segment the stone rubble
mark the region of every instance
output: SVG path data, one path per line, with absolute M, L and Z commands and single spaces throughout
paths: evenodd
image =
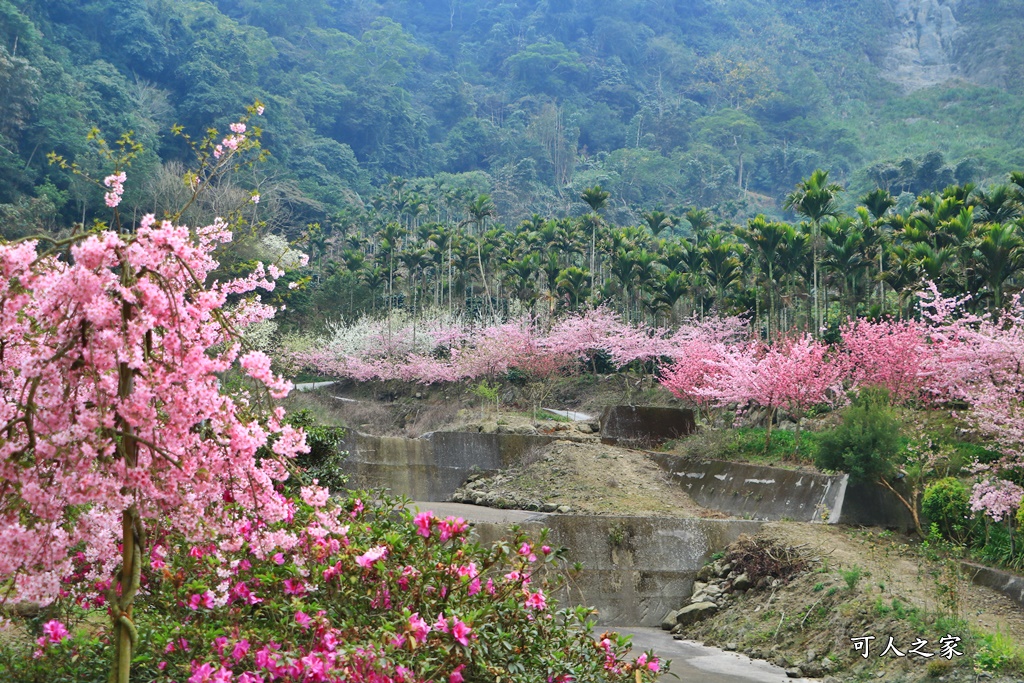
M 573 512 L 570 506 L 557 504 L 523 496 L 502 490 L 504 486 L 512 481 L 513 476 L 509 474 L 499 474 L 489 477 L 483 474 L 470 475 L 466 483 L 452 494 L 449 500 L 452 502 L 504 509 L 535 511 L 547 513 L 569 514 Z
M 674 640 L 685 640 L 688 627 L 733 605 L 739 597 L 750 591 L 777 589 L 782 583 L 780 579 L 769 576 L 762 577 L 756 583 L 751 581 L 747 574 L 734 567 L 732 563 L 724 560 L 716 560 L 701 568 L 696 574 L 692 594 L 686 605 L 677 610 L 671 610 L 662 619 L 661 628 L 671 633 Z M 836 667 L 835 663 L 827 657 L 819 658 L 813 648 L 806 652 L 806 661 L 795 665 L 776 652 L 754 648 L 743 652 L 747 656 L 772 662 L 784 669 L 789 678 L 819 678 L 826 675 Z M 724 651 L 738 651 L 738 643 L 730 642 L 724 645 Z

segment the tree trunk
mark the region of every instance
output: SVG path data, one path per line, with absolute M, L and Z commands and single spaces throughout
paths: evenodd
M 884 477 L 879 477 L 878 483 L 895 495 L 899 500 L 911 513 L 915 525 L 915 529 L 921 538 L 925 538 L 925 534 L 923 530 L 916 504 L 916 492 L 911 492 L 911 499 L 909 500 L 898 492 Z
M 143 529 L 133 504 L 122 513 L 122 566 L 119 580 L 121 591 L 117 594 L 113 585 L 109 588 L 108 597 L 114 629 L 115 654 L 110 676 L 111 683 L 129 683 L 132 656 L 138 637 L 132 618 L 134 597 L 139 587 L 141 571 L 141 554 L 144 540 L 140 537 Z M 138 443 L 133 435 L 133 428 L 119 415 L 115 421 L 116 429 L 121 433 L 119 450 L 127 471 L 134 468 L 138 460 Z M 125 361 L 118 366 L 118 396 L 123 399 L 131 395 L 133 388 L 134 372 Z M 122 319 L 125 331 L 133 317 L 133 306 L 125 301 L 122 305 Z M 128 287 L 135 276 L 127 270 L 122 270 L 121 283 Z M 147 334 L 145 351 L 148 356 L 151 339 Z M 131 493 L 126 489 L 122 489 L 122 493 Z
M 482 280 L 482 282 L 487 300 L 488 309 L 491 314 L 492 320 L 495 318 L 488 285 L 482 261 L 481 243 L 478 240 L 477 245 L 478 263 Z
M 815 223 L 812 231 L 813 267 L 813 307 L 814 325 L 813 336 L 816 340 L 821 338 L 821 309 L 819 303 L 819 265 L 818 242 L 819 226 Z

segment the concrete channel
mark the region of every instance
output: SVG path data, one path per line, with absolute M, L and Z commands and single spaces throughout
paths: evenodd
M 417 439 L 351 434 L 342 447 L 351 453 L 343 466 L 354 488 L 385 488 L 418 501 L 417 506 L 443 516 L 460 516 L 472 522 L 480 542 L 489 543 L 506 536 L 509 525 L 516 524 L 533 533 L 549 528 L 549 544 L 567 547 L 567 559 L 584 567 L 559 597 L 566 603 L 596 607 L 600 626 L 633 635 L 635 652 L 652 649 L 663 659 L 674 661 L 672 673 L 660 680 L 715 683 L 773 683 L 790 680 L 781 668 L 688 641 L 676 641 L 657 627 L 666 613 L 681 606 L 692 593 L 694 576 L 711 556 L 744 534 L 755 534 L 766 520 L 784 518 L 833 523 L 871 523 L 870 515 L 883 508 L 873 492 L 852 494 L 850 483 L 844 478 L 729 463 L 695 462 L 658 454 L 649 454 L 702 504 L 742 519 L 665 518 L 556 514 L 498 509 L 444 502 L 472 474 L 492 474 L 521 462 L 553 439 L 543 435 L 436 432 Z M 650 447 L 651 440 L 636 436 L 633 410 L 612 421 L 607 410 L 602 417 L 602 438 Z M 669 427 L 685 434 L 687 424 Z M 604 422 L 618 426 L 616 431 L 606 430 Z M 664 424 L 675 416 L 657 416 Z

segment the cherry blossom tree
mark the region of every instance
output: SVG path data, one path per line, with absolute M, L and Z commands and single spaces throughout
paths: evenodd
M 714 389 L 715 370 L 723 359 L 728 347 L 741 343 L 747 336 L 747 327 L 745 322 L 738 318 L 709 318 L 701 321 L 695 319 L 680 326 L 667 341 L 668 354 L 673 360 L 673 364 L 661 370 L 660 382 L 677 398 L 694 406 L 705 419 L 709 419 L 711 409 L 717 402 Z
M 661 373 L 660 383 L 678 399 L 694 406 L 703 418 L 709 419 L 712 407 L 718 402 L 715 390 L 716 372 L 728 349 L 720 344 L 701 339 L 695 339 L 679 346 L 675 354 L 677 360 Z
M 723 347 L 721 359 L 710 364 L 715 368 L 707 382 L 709 386 L 701 391 L 721 404 L 753 402 L 768 410 L 765 450 L 770 446 L 772 424 L 778 410 L 783 407 L 796 422 L 796 449 L 799 453 L 799 422 L 810 407 L 819 404 L 834 405 L 842 396 L 842 381 L 847 371 L 845 362 L 829 352 L 828 346 L 806 334 L 794 339 L 782 339 L 773 346 L 767 346 L 757 342 L 730 347 Z
M 890 400 L 895 404 L 927 397 L 941 380 L 936 376 L 940 371 L 937 362 L 937 347 L 931 343 L 928 326 L 924 323 L 912 320 L 875 322 L 864 320 L 855 320 L 844 325 L 841 331 L 842 347 L 848 354 L 853 382 L 858 386 L 875 386 L 884 388 L 889 392 Z
M 0 245 L 0 462 L 0 583 L 9 587 L 8 597 L 45 603 L 56 597 L 60 577 L 71 572 L 72 555 L 79 550 L 101 570 L 95 578 L 104 581 L 121 564 L 108 592 L 117 637 L 116 680 L 125 681 L 137 635 L 132 619 L 132 601 L 139 585 L 149 519 L 197 539 L 230 532 L 238 512 L 276 521 L 288 516 L 288 506 L 273 484 L 288 476 L 278 459 L 257 459 L 257 451 L 268 444 L 277 455 L 287 458 L 305 448 L 303 434 L 282 423 L 282 409 L 257 420 L 258 393 L 245 392 L 234 399 L 221 393 L 217 376 L 236 364 L 274 397 L 284 397 L 291 385 L 270 373 L 270 358 L 261 352 L 242 353 L 235 331 L 273 314 L 256 296 L 238 304 L 230 315 L 223 309 L 228 298 L 272 287 L 275 274 L 260 267 L 247 279 L 203 285 L 216 264 L 210 255 L 215 246 L 231 238 L 224 222 L 194 231 L 146 216 L 131 237 L 104 232 L 75 241 L 67 252 L 41 252 L 37 241 Z
M 282 398 L 292 386 L 272 373 L 270 357 L 260 351 L 244 351 L 239 340 L 245 327 L 271 318 L 274 309 L 261 303 L 256 289 L 272 290 L 280 269 L 259 265 L 248 278 L 207 283 L 218 264 L 211 254 L 232 235 L 223 220 L 195 230 L 147 215 L 132 235 L 99 229 L 56 242 L 47 238 L 0 244 L 0 483 L 0 602 L 19 600 L 47 603 L 57 597 L 61 577 L 73 574 L 73 557 L 80 554 L 94 569 L 90 578 L 108 586 L 106 593 L 115 633 L 111 681 L 127 682 L 138 633 L 131 616 L 151 527 L 157 525 L 196 540 L 234 533 L 235 521 L 242 514 L 270 522 L 286 519 L 292 508 L 274 485 L 289 476 L 283 460 L 305 449 L 303 433 L 283 423 L 284 410 L 260 411 L 266 397 Z M 219 145 L 213 137 L 197 145 L 202 167 L 188 177 L 195 189 L 238 161 L 232 157 L 255 147 L 239 121 Z M 104 181 L 106 205 L 115 208 L 114 226 L 122 226 L 116 210 L 128 178 L 119 165 Z M 222 393 L 219 376 L 235 366 L 255 381 L 233 397 Z M 127 136 L 120 141 L 125 164 L 137 150 Z M 62 168 L 76 168 L 54 156 Z
M 1013 530 L 1017 512 L 1024 500 L 1024 488 L 1006 480 L 1000 479 L 987 479 L 977 483 L 973 486 L 969 504 L 973 513 L 980 513 L 985 517 L 997 523 L 1005 523 L 1009 536 L 1011 557 L 1015 554 L 1015 542 Z
M 995 464 L 994 469 L 1010 469 L 1024 466 L 1024 338 L 1024 299 L 1016 297 L 1009 308 L 995 317 L 973 315 L 964 310 L 963 300 L 943 298 L 933 285 L 921 293 L 922 316 L 929 324 L 929 334 L 936 353 L 935 390 L 950 397 L 968 401 L 970 408 L 964 416 L 981 431 L 991 437 L 1005 455 L 1001 462 Z
M 545 344 L 550 351 L 579 359 L 590 364 L 593 372 L 597 372 L 596 359 L 598 355 L 609 350 L 615 339 L 627 333 L 628 324 L 623 323 L 619 315 L 610 309 L 604 306 L 578 313 L 573 313 L 556 322 L 548 333 Z

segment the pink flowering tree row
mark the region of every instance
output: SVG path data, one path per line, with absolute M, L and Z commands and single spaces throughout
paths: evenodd
M 545 330 L 534 320 L 525 318 L 484 325 L 456 321 L 366 320 L 337 327 L 329 337 L 305 350 L 284 354 L 292 363 L 330 376 L 351 378 L 358 381 L 377 380 L 399 380 L 427 384 L 501 377 L 512 368 L 541 378 L 580 367 L 596 368 L 598 356 L 620 370 L 634 364 L 647 364 L 676 356 L 682 344 L 692 338 L 737 338 L 744 334 L 745 326 L 737 319 L 685 325 L 675 330 L 625 323 L 617 313 L 602 307 L 562 317 Z
M 680 344 L 675 363 L 662 372 L 662 384 L 677 397 L 705 412 L 714 407 L 734 405 L 741 409 L 753 403 L 769 411 L 769 419 L 781 409 L 797 420 L 813 405 L 835 406 L 844 402 L 847 393 L 863 387 L 880 387 L 887 391 L 892 403 L 922 402 L 962 397 L 962 367 L 965 360 L 960 339 L 951 337 L 923 321 L 881 321 L 853 320 L 842 327 L 840 343 L 829 345 L 805 335 L 782 337 L 772 344 L 731 340 L 716 340 L 707 336 L 697 336 Z M 962 356 L 954 361 L 954 350 Z M 958 369 L 949 367 L 950 362 L 955 362 Z
M 840 342 L 830 347 L 805 336 L 781 340 L 770 347 L 759 343 L 712 340 L 699 336 L 682 344 L 675 363 L 662 372 L 662 382 L 674 395 L 705 412 L 714 407 L 759 405 L 768 411 L 768 424 L 777 410 L 785 410 L 797 420 L 812 405 L 843 403 L 846 393 L 864 387 L 884 388 L 893 403 L 967 404 L 961 416 L 987 437 L 1004 456 L 1000 461 L 979 467 L 987 477 L 975 485 L 970 503 L 974 512 L 1010 526 L 1021 503 L 1020 484 L 1024 471 L 1024 302 L 1019 298 L 996 319 L 967 313 L 961 300 L 943 299 L 932 286 L 921 293 L 922 319 L 901 321 L 852 321 L 842 328 Z

